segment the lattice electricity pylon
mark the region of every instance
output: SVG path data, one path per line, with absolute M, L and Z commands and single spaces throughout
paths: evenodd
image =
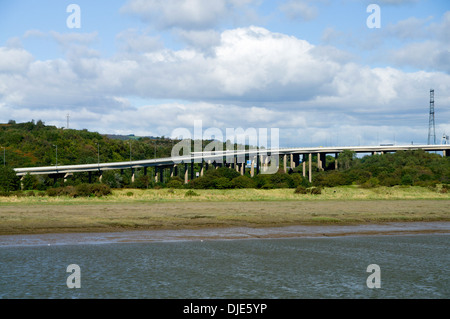
M 430 106 L 429 121 L 428 140 L 428 145 L 431 145 L 431 142 L 434 146 L 436 144 L 435 125 L 435 121 L 434 102 L 434 91 L 432 88 L 430 91 Z

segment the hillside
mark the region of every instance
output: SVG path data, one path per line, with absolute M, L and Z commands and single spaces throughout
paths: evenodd
M 303 177 L 302 164 L 288 173 L 280 172 L 270 175 L 258 175 L 250 177 L 248 169 L 244 177 L 231 168 L 209 169 L 203 177 L 196 178 L 185 185 L 180 177 L 165 176 L 163 185 L 138 170 L 134 183 L 128 169 L 123 172 L 108 171 L 104 172 L 102 182 L 113 188 L 132 187 L 142 188 L 165 187 L 177 188 L 184 187 L 200 189 L 257 188 L 261 189 L 308 187 L 330 187 L 348 185 L 357 185 L 367 188 L 382 186 L 408 185 L 415 186 L 434 187 L 438 184 L 450 184 L 450 157 L 443 157 L 438 154 L 419 151 L 403 151 L 357 158 L 355 153 L 346 150 L 340 155 L 338 169 L 334 167 L 334 157 L 326 156 L 326 171 L 318 171 L 316 165 L 317 161 L 314 154 L 312 163 L 313 169 L 312 185 Z M 11 168 L 18 167 L 43 166 L 55 165 L 57 144 L 58 165 L 82 164 L 102 162 L 130 161 L 130 144 L 132 160 L 139 160 L 170 156 L 172 147 L 177 142 L 167 138 L 137 137 L 133 135 L 125 136 L 113 135 L 109 136 L 85 130 L 64 129 L 45 125 L 42 121 L 22 123 L 11 121 L 7 124 L 0 124 L 0 147 L 5 147 L 6 161 L 6 168 L 0 167 L 0 190 L 17 190 L 20 185 Z M 57 186 L 77 185 L 91 181 L 87 173 L 77 173 L 63 184 L 61 179 L 57 181 L 47 176 L 28 176 L 23 182 L 24 189 L 36 189 L 43 190 Z M 3 165 L 3 155 L 0 161 Z M 210 141 L 203 141 L 205 145 Z
M 79 164 L 96 163 L 100 157 L 101 162 L 129 161 L 130 157 L 130 142 L 131 144 L 131 156 L 133 160 L 170 156 L 173 141 L 167 138 L 155 138 L 145 137 L 105 135 L 85 130 L 64 129 L 53 126 L 47 126 L 41 121 L 36 122 L 17 123 L 11 121 L 7 124 L 0 124 L 0 147 L 6 148 L 6 164 L 11 167 L 25 167 L 55 165 L 56 157 L 56 146 L 57 144 L 58 165 Z M 3 155 L 0 161 L 3 165 Z

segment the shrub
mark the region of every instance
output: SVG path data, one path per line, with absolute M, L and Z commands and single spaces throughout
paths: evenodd
M 313 195 L 316 195 L 321 194 L 321 190 L 323 190 L 319 187 L 313 187 L 309 189 L 309 193 Z
M 227 178 L 225 177 L 220 177 L 214 180 L 214 184 L 216 189 L 225 189 L 232 188 L 233 186 L 232 182 Z
M 254 181 L 250 178 L 246 176 L 242 175 L 237 177 L 236 177 L 231 180 L 231 183 L 234 188 L 254 188 L 256 185 Z
M 300 185 L 298 186 L 297 187 L 294 192 L 296 194 L 307 194 L 308 192 L 306 188 Z
M 169 188 L 176 188 L 176 189 L 184 187 L 183 186 L 183 182 L 182 182 L 178 180 L 173 179 L 168 182 L 166 186 Z
M 97 197 L 106 196 L 111 194 L 111 189 L 108 185 L 104 184 L 80 184 L 76 186 L 71 186 L 52 188 L 47 189 L 46 192 L 47 195 L 52 197 L 59 196 L 68 196 L 76 198 L 77 197 L 88 197 L 93 196 Z
M 199 194 L 192 190 L 188 190 L 185 194 L 185 197 L 198 196 L 199 196 Z

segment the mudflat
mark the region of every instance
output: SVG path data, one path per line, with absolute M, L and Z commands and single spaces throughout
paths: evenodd
M 0 205 L 0 235 L 92 232 L 111 232 L 135 230 L 149 230 L 192 229 L 224 227 L 274 227 L 300 225 L 351 225 L 373 223 L 433 221 L 450 221 L 450 200 L 445 199 L 391 200 L 344 200 L 340 200 L 236 201 L 177 201 L 157 202 L 153 201 L 137 202 L 132 201 L 120 202 L 93 202 L 37 204 L 23 203 L 16 203 L 12 205 Z

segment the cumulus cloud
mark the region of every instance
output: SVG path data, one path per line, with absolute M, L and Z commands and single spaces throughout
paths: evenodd
M 353 56 L 332 46 L 317 46 L 298 38 L 252 26 L 227 30 L 220 33 L 196 30 L 179 33 L 192 44 L 184 49 L 174 50 L 153 45 L 154 38 L 129 29 L 118 35 L 129 54 L 103 58 L 89 46 L 96 41 L 96 34 L 74 35 L 53 34 L 54 39 L 67 50 L 65 59 L 35 60 L 31 53 L 20 47 L 0 47 L 0 112 L 17 120 L 43 119 L 47 124 L 59 117 L 63 127 L 67 111 L 78 128 L 86 127 L 110 133 L 132 133 L 144 135 L 168 135 L 176 127 L 192 127 L 194 119 L 203 119 L 205 127 L 244 127 L 282 127 L 290 137 L 300 129 L 311 138 L 311 142 L 316 142 L 337 130 L 331 123 L 353 127 L 346 133 L 341 133 L 340 142 L 353 138 L 349 132 L 361 128 L 372 134 L 377 131 L 377 126 L 391 125 L 396 121 L 396 127 L 424 127 L 416 114 L 423 114 L 426 118 L 429 88 L 436 88 L 436 105 L 450 105 L 450 75 L 437 71 L 406 72 L 392 67 L 373 68 L 356 63 Z M 156 100 L 161 99 L 179 100 L 168 103 L 162 101 L 137 107 L 132 102 L 133 97 Z M 127 34 L 142 35 L 143 44 L 127 42 Z M 444 54 L 435 57 L 438 64 L 448 63 L 448 56 Z M 441 116 L 450 116 L 449 111 L 439 109 Z M 417 48 L 412 49 L 420 55 L 424 54 Z M 209 47 L 211 55 L 203 52 Z

